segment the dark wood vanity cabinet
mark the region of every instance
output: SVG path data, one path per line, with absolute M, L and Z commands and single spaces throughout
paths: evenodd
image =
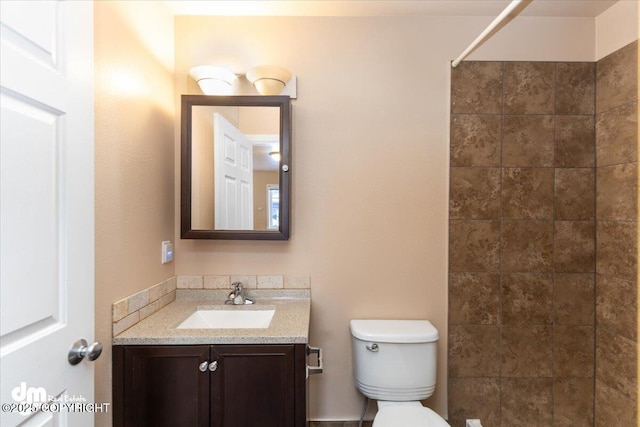
M 210 385 L 209 370 L 203 373 L 198 369 L 201 362 L 209 360 L 210 346 L 115 346 L 113 355 L 114 401 L 114 426 L 179 426 L 208 427 L 210 407 L 209 401 Z
M 140 427 L 145 426 L 198 427 L 301 427 L 306 425 L 306 344 L 292 344 L 288 345 L 137 345 L 113 347 L 113 376 L 114 426 Z

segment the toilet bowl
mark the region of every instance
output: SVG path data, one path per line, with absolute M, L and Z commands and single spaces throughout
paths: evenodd
M 350 325 L 352 341 L 353 366 L 355 383 L 358 390 L 367 397 L 377 401 L 378 411 L 374 419 L 373 427 L 439 427 L 450 426 L 447 422 L 431 409 L 422 406 L 421 401 L 432 395 L 435 388 L 438 332 L 428 320 L 351 320 Z

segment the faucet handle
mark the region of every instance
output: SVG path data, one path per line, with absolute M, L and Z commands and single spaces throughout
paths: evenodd
M 233 282 L 232 285 L 233 288 L 235 292 L 243 290 L 242 289 L 242 282 Z

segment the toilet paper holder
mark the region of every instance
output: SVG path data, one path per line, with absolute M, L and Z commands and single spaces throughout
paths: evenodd
M 323 372 L 322 348 L 307 346 L 307 357 L 306 376 L 307 379 L 310 375 L 319 374 Z M 310 366 L 308 362 L 309 356 L 315 354 L 317 357 L 317 364 L 314 366 Z

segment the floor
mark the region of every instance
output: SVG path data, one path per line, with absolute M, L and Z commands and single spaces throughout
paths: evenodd
M 359 421 L 310 421 L 309 427 L 359 427 Z M 363 421 L 363 427 L 372 427 L 372 421 Z

